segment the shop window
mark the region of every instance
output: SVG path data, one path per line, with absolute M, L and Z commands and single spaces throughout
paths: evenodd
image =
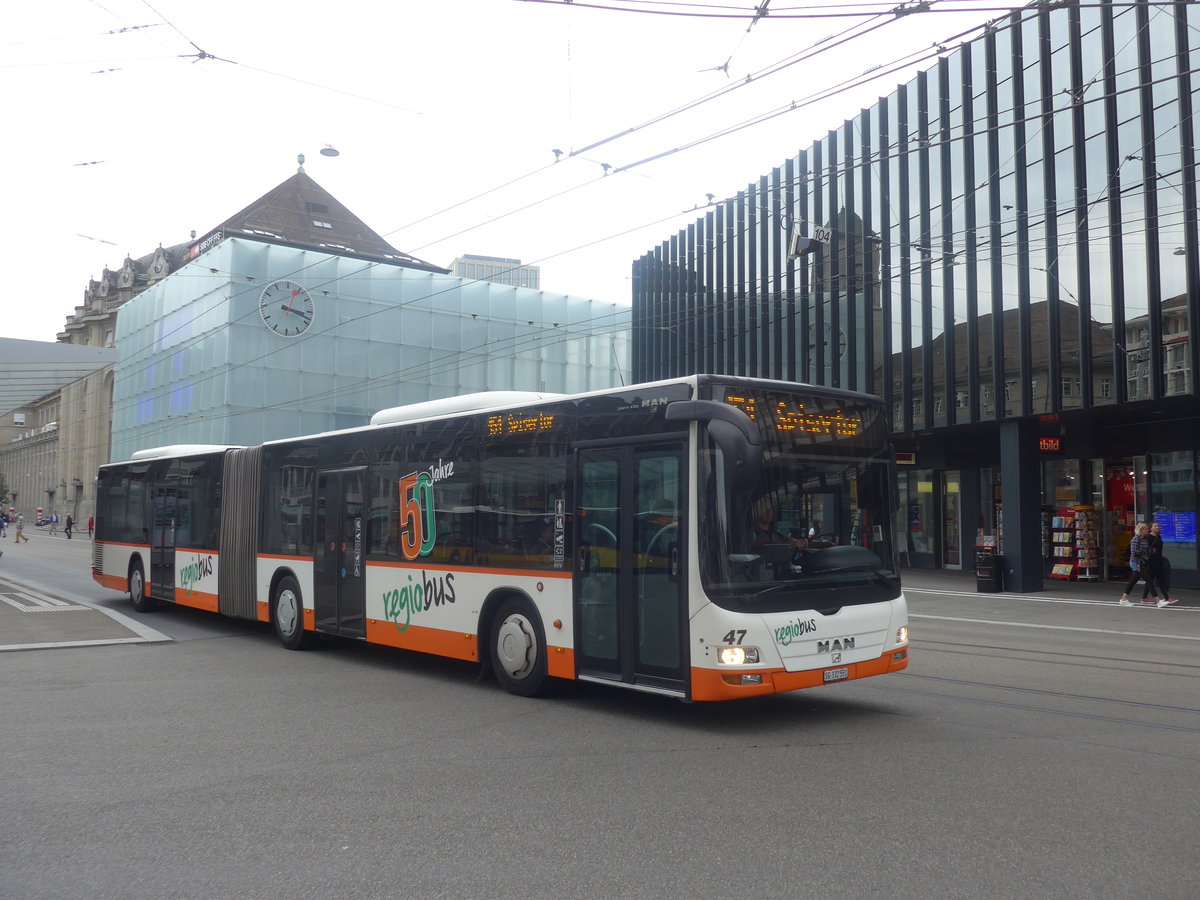
M 1197 565 L 1196 515 L 1198 496 L 1196 488 L 1195 454 L 1189 450 L 1150 455 L 1150 509 L 1153 520 L 1161 526 L 1164 545 L 1164 554 L 1174 569 L 1195 569 Z

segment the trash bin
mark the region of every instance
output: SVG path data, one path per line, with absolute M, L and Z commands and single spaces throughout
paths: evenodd
M 977 549 L 976 558 L 977 592 L 1003 592 L 1004 557 L 995 554 L 993 550 L 989 549 Z

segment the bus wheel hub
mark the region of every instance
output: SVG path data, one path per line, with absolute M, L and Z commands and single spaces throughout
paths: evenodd
M 505 670 L 515 677 L 522 677 L 530 672 L 533 667 L 531 650 L 534 646 L 533 630 L 530 624 L 521 616 L 511 615 L 501 624 L 496 643 L 497 652 Z

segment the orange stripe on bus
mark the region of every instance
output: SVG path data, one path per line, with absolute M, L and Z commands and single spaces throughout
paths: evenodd
M 218 595 L 204 592 L 194 591 L 186 593 L 178 588 L 175 595 L 175 604 L 215 613 L 219 611 Z
M 576 674 L 573 648 L 551 646 L 547 648 L 548 655 L 547 664 L 547 673 L 551 676 L 567 679 L 574 679 Z
M 416 625 L 410 625 L 402 631 L 391 621 L 372 619 L 366 619 L 366 640 L 371 643 L 468 661 L 478 661 L 477 636 L 466 632 L 456 632 Z M 572 648 L 549 646 L 547 650 L 547 673 L 551 676 L 570 679 L 575 677 L 574 653 Z
M 313 562 L 313 558 L 311 555 L 307 556 L 295 555 L 273 554 L 258 553 L 256 559 L 273 559 L 295 561 Z
M 106 588 L 122 592 L 127 592 L 129 588 L 127 579 L 123 577 L 113 575 L 109 575 L 93 570 L 93 578 L 102 586 Z
M 366 624 L 366 637 L 368 642 L 463 660 L 474 661 L 478 659 L 476 635 L 463 632 L 453 632 L 411 624 L 402 631 L 395 622 L 368 618 Z
M 727 668 L 720 669 L 692 668 L 692 699 L 696 701 L 720 701 L 825 686 L 824 675 L 825 668 L 841 668 L 836 666 L 798 672 L 789 672 L 783 669 L 762 670 Z M 894 672 L 907 668 L 908 662 L 907 651 L 902 660 L 894 660 L 893 655 L 908 648 L 896 648 L 875 659 L 848 665 L 849 677 L 833 684 Z M 739 676 L 743 674 L 762 674 L 762 684 L 754 685 L 731 684 L 724 678 Z

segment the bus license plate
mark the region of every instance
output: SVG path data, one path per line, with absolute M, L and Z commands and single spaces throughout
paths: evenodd
M 849 671 L 848 666 L 834 669 L 828 669 L 824 671 L 823 676 L 824 683 L 829 683 L 848 679 L 849 675 Z

